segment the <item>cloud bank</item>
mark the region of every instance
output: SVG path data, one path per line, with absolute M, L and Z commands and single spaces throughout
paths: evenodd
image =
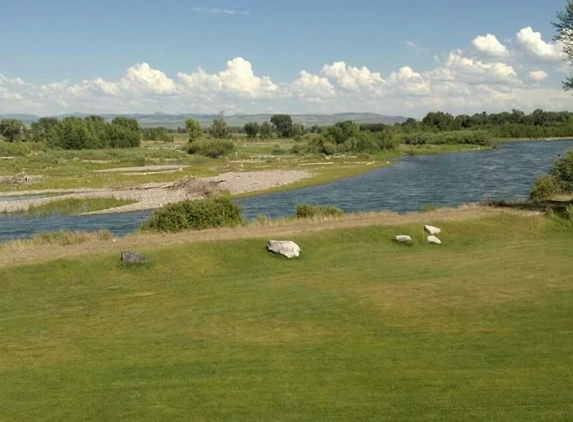
M 538 107 L 553 110 L 573 108 L 573 97 L 561 90 L 560 81 L 564 75 L 557 72 L 563 69 L 565 56 L 561 42 L 545 42 L 541 34 L 526 26 L 516 34 L 516 42 L 502 44 L 494 34 L 479 35 L 473 39 L 470 50 L 457 49 L 436 59 L 436 64 L 428 69 L 415 69 L 410 66 L 404 66 L 386 75 L 368 67 L 339 61 L 326 64 L 316 71 L 302 69 L 294 81 L 278 82 L 267 76 L 257 74 L 255 65 L 243 57 L 232 58 L 218 72 L 209 73 L 202 69 L 169 75 L 145 62 L 130 67 L 117 80 L 97 78 L 74 83 L 66 80 L 45 84 L 33 84 L 16 76 L 10 77 L 0 73 L 0 113 L 29 113 L 48 115 L 78 111 L 94 113 L 122 113 L 163 111 L 173 113 L 184 112 L 211 113 L 223 110 L 228 113 L 243 112 L 317 112 L 364 111 L 419 116 L 430 110 L 441 109 L 453 112 L 497 111 L 518 108 L 528 111 Z M 203 13 L 232 13 L 223 9 Z

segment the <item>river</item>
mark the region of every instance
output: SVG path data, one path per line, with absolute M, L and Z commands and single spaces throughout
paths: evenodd
M 529 142 L 512 142 L 500 144 L 498 149 L 426 156 L 410 156 L 396 161 L 393 166 L 376 170 L 359 176 L 313 187 L 257 196 L 238 200 L 247 219 L 255 219 L 259 214 L 275 218 L 293 214 L 297 203 L 302 203 L 335 205 L 348 212 L 388 210 L 400 213 L 419 210 L 426 206 L 441 207 L 456 207 L 465 203 L 478 202 L 487 198 L 508 200 L 526 198 L 536 176 L 548 171 L 557 157 L 573 146 L 573 141 Z M 28 237 L 40 232 L 65 230 L 94 230 L 105 228 L 120 236 L 132 233 L 150 213 L 150 211 L 130 213 L 68 217 L 59 216 L 38 218 L 6 217 L 0 218 L 0 242 L 13 238 Z

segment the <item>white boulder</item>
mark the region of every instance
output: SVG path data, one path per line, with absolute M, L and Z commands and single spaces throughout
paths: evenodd
M 290 259 L 295 258 L 300 256 L 301 249 L 297 244 L 291 241 L 282 241 L 270 240 L 267 247 L 269 251 L 286 257 Z
M 428 243 L 440 245 L 442 244 L 441 240 L 435 236 L 428 236 L 427 239 Z
M 412 239 L 410 236 L 404 235 L 399 235 L 395 237 L 394 240 L 399 243 L 412 243 Z
M 425 225 L 424 228 L 426 232 L 433 236 L 437 235 L 441 233 L 441 229 L 433 226 L 427 225 Z

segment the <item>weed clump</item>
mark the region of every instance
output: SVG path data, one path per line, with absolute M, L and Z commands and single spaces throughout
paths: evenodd
M 535 202 L 543 202 L 551 200 L 559 191 L 559 183 L 556 177 L 551 175 L 546 175 L 544 176 L 539 176 L 536 180 L 534 184 L 530 193 L 530 199 Z
M 155 212 L 148 220 L 144 222 L 141 228 L 144 231 L 160 233 L 171 233 L 180 232 L 188 230 L 201 230 L 210 228 L 227 227 L 235 227 L 241 225 L 243 221 L 241 208 L 228 198 L 219 197 L 215 198 L 209 198 L 193 201 L 185 201 L 169 205 Z
M 342 216 L 345 212 L 339 208 L 331 206 L 315 205 L 303 204 L 299 204 L 296 208 L 296 217 L 300 219 L 310 218 L 329 217 L 335 217 Z
M 229 154 L 234 151 L 235 147 L 233 142 L 228 140 L 218 140 L 206 139 L 204 140 L 198 140 L 191 143 L 188 148 L 188 153 L 192 155 L 200 155 L 212 158 L 218 158 Z

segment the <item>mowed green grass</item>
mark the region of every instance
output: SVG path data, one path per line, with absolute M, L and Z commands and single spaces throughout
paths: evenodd
M 142 250 L 153 259 L 153 264 L 138 268 L 122 268 L 115 253 L 33 266 L 0 269 L 0 421 L 504 421 L 570 421 L 573 416 L 573 228 L 547 220 L 512 216 L 497 216 L 479 220 L 442 224 L 444 245 L 436 248 L 426 244 L 420 226 L 354 228 L 293 236 L 303 249 L 302 258 L 290 261 L 266 253 L 264 239 L 189 244 L 170 248 Z M 394 244 L 389 238 L 400 233 L 413 234 L 417 243 L 411 247 Z

